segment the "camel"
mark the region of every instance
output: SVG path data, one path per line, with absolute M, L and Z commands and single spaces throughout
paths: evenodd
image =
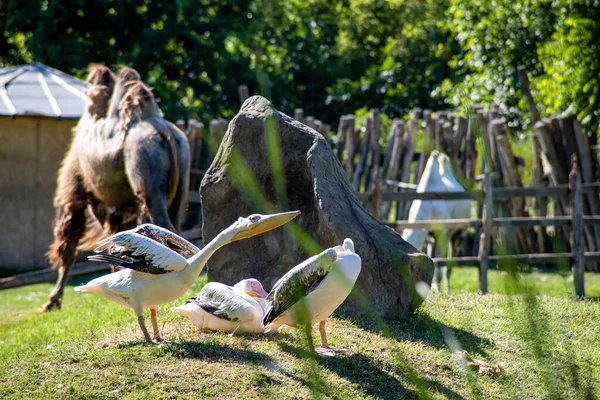
M 133 69 L 122 66 L 117 77 L 105 66 L 96 64 L 89 67 L 88 80 L 93 86 L 87 93 L 89 103 L 74 131 L 74 138 L 58 173 L 55 199 L 54 240 L 47 253 L 51 265 L 59 270 L 57 282 L 46 303 L 40 308 L 41 312 L 60 308 L 69 270 L 74 263 L 78 250 L 90 250 L 99 239 L 123 230 L 135 228 L 144 216 L 151 222 L 174 232 L 178 231 L 187 201 L 190 165 L 190 152 L 187 137 L 173 124 L 164 119 L 151 91 L 140 80 L 140 75 Z
M 455 176 L 450 158 L 444 154 L 434 150 L 429 157 L 422 176 L 417 187 L 417 193 L 432 191 L 436 192 L 449 191 L 466 191 Z M 470 218 L 472 204 L 471 200 L 414 200 L 410 206 L 408 221 L 412 222 L 426 220 L 464 219 Z M 459 236 L 467 233 L 463 230 L 452 230 L 434 229 L 433 234 L 438 244 L 437 248 L 446 258 L 453 258 L 453 245 L 458 239 L 465 240 Z M 428 231 L 423 229 L 405 229 L 401 236 L 417 249 L 421 249 L 427 240 Z M 449 267 L 441 267 L 435 266 L 432 287 L 432 291 L 440 291 L 440 286 L 443 276 L 445 279 L 445 291 L 449 292 L 449 282 L 451 271 Z M 428 256 L 433 257 L 433 247 L 428 245 Z

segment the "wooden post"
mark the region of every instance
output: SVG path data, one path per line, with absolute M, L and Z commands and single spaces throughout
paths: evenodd
M 569 176 L 569 185 L 571 193 L 572 213 L 571 246 L 573 257 L 573 267 L 572 267 L 574 282 L 574 291 L 575 297 L 580 299 L 584 297 L 584 279 L 585 261 L 584 250 L 583 220 L 582 216 L 583 212 L 583 199 L 581 187 L 581 178 L 578 169 L 577 162 L 577 158 L 574 154 L 573 159 L 573 167 Z
M 331 126 L 332 125 L 323 123 L 322 126 L 322 132 L 323 136 L 325 136 L 328 141 L 332 138 L 330 137 L 331 131 Z
M 489 120 L 494 120 L 492 119 L 500 118 L 500 111 L 499 107 L 496 103 L 492 103 L 490 107 L 489 114 Z
M 415 170 L 414 177 L 414 183 L 417 184 L 419 182 L 425 167 L 427 160 L 434 145 L 435 131 L 435 121 L 431 117 L 431 110 L 424 110 L 423 115 L 425 134 L 421 151 L 417 166 Z
M 541 120 L 540 114 L 538 110 L 532 95 L 527 74 L 524 66 L 520 65 L 522 66 L 518 66 L 518 75 L 522 91 L 524 95 L 531 115 L 532 121 L 534 125 Z
M 404 121 L 400 119 L 394 119 L 392 129 L 391 136 L 388 140 L 392 142 L 392 146 L 389 157 L 389 164 L 387 169 L 384 173 L 385 180 L 386 179 L 396 180 L 397 177 L 403 150 L 403 145 L 405 142 L 404 127 Z M 387 220 L 391 206 L 391 202 L 387 201 L 382 203 L 381 210 L 381 214 L 384 220 Z M 384 181 L 382 185 L 383 189 L 387 187 Z
M 354 165 L 354 159 L 358 151 L 359 145 L 360 136 L 355 134 L 356 129 L 355 124 L 356 118 L 352 115 L 347 115 L 344 121 L 339 124 L 344 124 L 344 132 L 345 140 L 347 151 L 346 162 L 345 166 L 346 172 L 349 178 L 352 179 L 353 175 Z
M 573 127 L 573 117 L 568 117 L 566 118 L 561 118 L 558 122 L 560 131 L 562 134 L 561 136 L 563 144 L 563 147 L 566 153 L 568 161 L 572 159 L 572 155 L 577 153 L 577 147 L 575 135 Z M 578 157 L 581 159 L 581 156 Z
M 302 108 L 298 108 L 294 110 L 294 119 L 300 122 L 304 123 L 304 111 Z
M 502 171 L 502 181 L 505 187 L 522 187 L 522 183 L 510 143 L 507 134 L 503 133 L 495 137 L 497 148 L 500 167 Z M 533 229 L 528 226 L 523 228 L 513 228 L 517 241 L 511 240 L 511 236 L 514 240 L 511 230 L 507 232 L 505 228 L 500 228 L 503 234 L 500 236 L 506 236 L 506 245 L 510 250 L 511 244 L 520 246 L 523 254 L 535 253 L 535 237 Z M 526 217 L 524 199 L 520 197 L 516 197 L 510 200 L 510 216 L 515 217 Z
M 468 128 L 467 119 L 463 116 L 457 117 L 457 125 L 456 132 L 454 135 L 453 140 L 454 158 L 458 159 L 460 152 L 462 142 L 465 137 L 467 133 Z M 462 164 L 462 168 L 466 177 L 466 170 Z M 465 154 L 466 152 L 466 145 L 465 147 Z M 463 164 L 465 163 L 460 163 Z
M 487 294 L 488 287 L 487 280 L 487 274 L 489 263 L 489 256 L 492 232 L 493 230 L 493 200 L 492 177 L 492 173 L 486 173 L 484 178 L 485 186 L 485 206 L 483 211 L 482 224 L 482 233 L 480 237 L 479 250 L 479 290 L 480 294 Z
M 343 165 L 343 153 L 346 146 L 346 140 L 347 136 L 346 131 L 348 128 L 351 121 L 348 115 L 340 116 L 340 123 L 339 121 L 338 131 L 336 136 L 335 151 L 336 156 Z
M 303 123 L 313 129 L 315 129 L 315 117 L 311 116 L 307 116 L 304 121 Z
M 186 132 L 185 121 L 180 119 L 181 120 L 177 120 L 175 124 L 181 131 L 185 133 Z
M 443 142 L 444 144 L 443 135 L 443 125 L 446 121 L 446 112 L 438 111 L 436 120 L 432 120 L 433 124 L 434 134 L 434 141 L 435 149 L 446 153 L 448 152 L 444 149 Z
M 388 171 L 392 162 L 392 153 L 396 142 L 399 141 L 401 142 L 404 131 L 404 123 L 401 119 L 395 118 L 392 122 L 392 126 L 388 138 L 385 150 L 384 159 L 382 168 L 382 176 L 387 177 L 388 175 Z M 402 132 L 399 132 L 399 126 L 400 122 L 402 125 Z M 390 179 L 395 179 L 394 177 Z
M 375 219 L 380 220 L 381 194 L 382 191 L 381 186 L 380 162 L 381 150 L 379 142 L 381 126 L 381 119 L 378 108 L 371 110 L 372 127 L 371 144 L 371 159 L 372 163 L 371 168 L 370 183 L 366 184 L 365 189 L 368 190 L 370 199 L 369 203 L 370 207 L 369 211 Z
M 371 130 L 370 136 L 370 140 L 368 148 L 369 149 L 367 157 L 367 167 L 365 171 L 365 189 L 366 191 L 370 190 L 372 179 L 379 178 L 380 151 L 381 152 L 379 143 L 381 122 L 381 118 L 377 109 L 373 109 L 371 112 L 371 116 L 368 121 L 367 128 Z M 377 174 L 373 175 L 373 171 L 377 171 Z
M 422 111 L 420 108 L 414 108 L 411 119 L 409 123 L 408 132 L 404 135 L 402 147 L 401 162 L 398 179 L 400 182 L 410 183 L 411 164 L 412 164 L 414 155 L 417 131 L 419 125 L 419 121 Z M 406 219 L 410 206 L 410 201 L 405 204 L 402 202 L 397 202 L 396 213 L 396 220 Z M 418 184 L 416 180 L 413 183 Z M 404 191 L 404 189 L 400 189 L 400 191 Z
M 552 169 L 550 176 L 551 180 L 554 185 L 563 184 L 567 183 L 568 177 L 562 165 L 559 161 L 559 159 L 547 126 L 543 121 L 538 121 L 534 126 L 536 133 L 539 138 L 542 149 L 546 155 Z
M 452 131 L 452 125 L 449 121 L 445 121 L 442 126 L 442 140 L 443 146 L 442 146 L 444 153 L 446 153 L 455 164 L 458 160 L 457 153 L 454 148 L 454 143 Z
M 471 179 L 475 177 L 476 158 L 476 150 L 475 139 L 473 133 L 473 123 L 474 117 L 470 116 L 467 122 L 467 128 L 466 132 L 464 152 L 465 164 L 464 170 L 466 179 Z
M 353 186 L 357 192 L 360 191 L 361 178 L 364 172 L 366 166 L 367 154 L 369 146 L 369 140 L 370 130 L 366 129 L 364 134 L 360 141 L 360 145 L 358 151 L 359 157 L 358 161 L 354 170 L 353 179 Z
M 190 153 L 191 157 L 190 164 L 192 168 L 199 168 L 200 156 L 202 148 L 203 129 L 204 125 L 200 123 L 193 119 L 188 120 L 189 131 L 188 134 L 188 139 L 190 147 Z
M 238 88 L 238 92 L 240 101 L 240 105 L 244 105 L 243 104 L 249 96 L 249 90 L 247 86 L 245 85 L 240 85 Z
M 217 119 L 210 120 L 209 130 L 210 158 L 211 162 L 215 155 L 226 132 L 228 125 L 228 121 L 221 118 Z

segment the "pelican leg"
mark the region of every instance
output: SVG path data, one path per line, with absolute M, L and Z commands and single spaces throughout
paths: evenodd
M 449 266 L 445 266 L 443 267 L 442 268 L 442 274 L 444 278 L 445 282 L 445 291 L 448 295 L 450 292 L 450 279 L 451 267 Z M 453 250 L 452 243 L 450 240 L 448 243 L 447 255 L 447 259 L 451 260 L 453 257 Z
M 327 337 L 325 328 L 326 322 L 321 320 L 319 323 L 319 330 L 321 341 L 321 345 L 315 348 L 316 353 L 322 356 L 334 356 L 337 351 L 346 353 L 347 349 L 332 347 L 328 345 Z
M 157 320 L 157 313 L 155 308 L 150 308 L 150 315 L 154 336 L 154 341 L 159 343 L 162 342 L 162 338 L 160 336 Z
M 146 328 L 145 324 L 145 320 L 143 315 L 138 315 L 138 322 L 143 333 L 146 341 L 151 344 L 154 344 Z
M 442 272 L 439 266 L 434 266 L 434 274 L 432 280 L 431 291 L 436 293 L 440 293 L 440 286 L 442 279 Z M 427 255 L 431 258 L 435 257 L 436 245 L 432 238 L 428 238 L 427 245 Z

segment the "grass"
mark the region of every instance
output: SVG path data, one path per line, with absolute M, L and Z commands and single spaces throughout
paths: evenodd
M 533 398 L 595 398 L 600 390 L 600 304 L 595 301 L 574 301 L 570 299 L 571 282 L 558 274 L 538 273 L 526 274 L 517 279 L 497 271 L 490 271 L 490 295 L 482 296 L 473 293 L 476 283 L 476 269 L 454 269 L 451 283 L 454 294 L 430 296 L 415 316 L 399 321 L 375 321 L 363 316 L 349 316 L 337 311 L 328 324 L 331 345 L 348 347 L 347 354 L 316 360 L 306 356 L 304 339 L 301 330 L 288 328 L 275 335 L 237 335 L 233 337 L 219 333 L 200 334 L 185 318 L 168 311 L 169 304 L 159 308 L 159 318 L 164 334 L 175 342 L 161 347 L 144 345 L 132 311 L 90 294 L 75 293 L 67 287 L 63 311 L 37 315 L 34 309 L 44 301 L 51 285 L 45 284 L 0 291 L 0 397 L 19 398 L 304 398 L 315 397 L 338 398 Z M 474 357 L 492 364 L 504 362 L 504 372 L 497 376 L 482 376 L 468 369 L 452 350 L 465 349 Z M 585 278 L 589 295 L 600 295 L 600 276 L 591 274 Z M 512 285 L 537 295 L 509 295 Z M 189 293 L 197 292 L 206 279 L 203 275 Z M 73 280 L 72 284 L 87 281 L 87 277 Z

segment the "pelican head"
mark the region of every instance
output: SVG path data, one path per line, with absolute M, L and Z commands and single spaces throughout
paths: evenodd
M 265 298 L 269 295 L 264 289 L 262 285 L 258 280 L 252 278 L 250 279 L 246 279 L 241 281 L 234 285 L 234 289 L 238 290 L 250 296 L 255 297 L 261 298 Z
M 300 215 L 300 211 L 291 211 L 282 213 L 266 215 L 254 214 L 244 218 L 239 218 L 231 227 L 234 233 L 231 241 L 235 241 L 249 238 L 256 235 L 272 230 L 290 221 L 299 215 Z

